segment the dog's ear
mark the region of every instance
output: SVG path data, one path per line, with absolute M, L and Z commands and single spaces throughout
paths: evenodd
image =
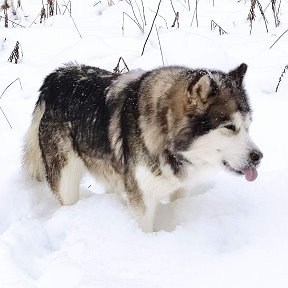
M 214 95 L 217 94 L 217 86 L 215 82 L 207 75 L 202 75 L 198 81 L 194 79 L 189 85 L 187 91 L 187 97 L 188 103 L 189 103 L 193 105 L 198 105 L 199 103 L 199 99 L 202 104 L 208 103 L 207 102 L 209 97 Z
M 247 70 L 247 64 L 243 63 L 240 66 L 233 70 L 228 73 L 228 77 L 233 81 L 235 81 L 236 85 L 239 87 L 241 87 L 243 82 L 244 77 Z

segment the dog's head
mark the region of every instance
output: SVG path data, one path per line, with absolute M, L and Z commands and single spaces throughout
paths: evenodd
M 252 114 L 246 93 L 243 87 L 243 79 L 247 69 L 247 64 L 242 64 L 234 70 L 226 74 L 218 71 L 214 71 L 200 70 L 191 74 L 191 78 L 186 86 L 184 93 L 184 104 L 181 108 L 182 115 L 176 123 L 177 131 L 174 135 L 175 140 L 173 144 L 174 148 L 181 152 L 192 164 L 210 164 L 220 166 L 235 173 L 244 175 L 248 181 L 252 181 L 256 179 L 257 175 L 257 168 L 263 156 L 261 152 L 251 139 L 249 133 L 249 128 L 252 118 Z M 179 105 L 175 104 L 174 107 L 175 110 L 174 115 L 179 115 Z M 183 98 L 183 90 L 181 93 Z

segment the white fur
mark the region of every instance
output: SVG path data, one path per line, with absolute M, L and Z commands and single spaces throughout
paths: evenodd
M 143 200 L 145 205 L 145 210 L 144 215 L 138 215 L 140 225 L 145 232 L 153 232 L 155 215 L 158 205 L 159 201 L 165 197 L 170 195 L 181 187 L 182 183 L 174 174 L 170 167 L 168 165 L 164 165 L 161 167 L 162 175 L 156 176 L 146 167 L 140 164 L 136 169 L 136 178 L 138 185 L 141 190 L 143 196 Z
M 228 162 L 231 167 L 236 170 L 242 170 L 248 163 L 250 151 L 257 147 L 249 136 L 248 130 L 250 123 L 249 114 L 248 116 L 244 116 L 237 111 L 232 117 L 233 121 L 226 124 L 232 124 L 236 126 L 237 133 L 234 133 L 223 126 L 211 131 L 195 140 L 188 151 L 183 153 L 184 156 L 196 166 L 208 165 L 217 166 L 223 166 L 223 161 Z
M 57 195 L 62 205 L 72 205 L 76 203 L 79 199 L 79 187 L 80 181 L 85 170 L 85 168 L 82 160 L 78 157 L 73 152 L 69 152 L 68 156 L 68 160 L 66 166 L 61 170 L 61 174 L 59 188 L 59 195 Z
M 33 116 L 32 122 L 25 136 L 25 143 L 23 153 L 23 165 L 26 169 L 26 173 L 39 181 L 43 181 L 45 177 L 45 173 L 42 158 L 42 156 L 39 144 L 39 127 L 40 121 L 44 113 L 45 109 L 45 104 L 43 103 L 36 107 Z

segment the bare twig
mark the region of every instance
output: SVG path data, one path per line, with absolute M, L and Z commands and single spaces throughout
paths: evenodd
M 213 20 L 211 20 L 211 24 L 210 28 L 211 26 L 211 31 L 214 30 L 216 29 L 214 28 L 218 28 L 219 35 L 229 34 L 222 28 L 222 27 Z
M 191 27 L 192 27 L 194 20 L 195 17 L 196 19 L 196 24 L 197 28 L 199 24 L 198 21 L 198 1 L 200 0 L 195 0 L 195 7 L 192 19 L 190 26 Z
M 130 15 L 125 12 L 123 12 L 122 23 L 122 33 L 124 36 L 124 17 L 125 15 L 131 19 L 137 26 L 142 33 L 144 33 L 144 31 L 140 24 L 138 23 L 140 22 L 136 22 L 135 19 L 133 19 Z
M 176 11 L 173 4 L 172 0 L 170 0 L 170 1 L 174 14 L 176 14 Z
M 43 18 L 45 21 L 46 17 L 46 11 L 44 5 L 43 5 L 40 12 L 40 25 L 43 21 Z
M 287 70 L 288 72 L 288 66 L 287 64 L 284 68 L 284 69 L 281 74 L 278 81 L 278 84 L 277 84 L 275 92 L 278 92 L 278 89 L 281 81 L 284 76 L 284 75 L 286 72 Z
M 1 99 L 4 94 L 11 85 L 13 85 L 16 81 L 20 81 L 19 82 L 21 89 L 21 91 L 22 89 L 23 91 L 21 82 L 20 78 L 18 78 L 16 79 L 9 84 L 4 90 L 1 95 L 0 98 Z M 1 106 L 0 109 L 7 122 L 11 129 L 12 129 L 12 126 L 10 122 L 3 109 L 2 108 Z
M 2 108 L 0 106 L 0 109 L 5 118 L 11 129 L 12 129 L 12 126 L 7 117 Z
M 284 34 L 288 32 L 288 29 L 284 31 L 277 39 L 269 48 L 270 49 L 279 41 Z
M 278 17 L 278 14 L 276 10 L 276 0 L 271 0 L 273 14 L 274 18 L 275 26 L 278 27 L 280 23 L 280 21 Z M 281 5 L 281 0 L 280 3 Z
M 113 73 L 117 74 L 121 74 L 126 68 L 127 72 L 129 72 L 129 69 L 125 61 L 122 56 L 120 57 L 119 58 L 116 66 L 113 70 Z M 122 61 L 125 67 L 124 68 L 120 70 L 120 62 Z
M 26 28 L 26 27 L 13 21 L 9 19 L 7 19 L 8 22 L 12 22 L 11 23 L 22 28 Z M 1 16 L 0 17 L 1 20 L 3 18 L 6 19 L 5 17 Z
M 164 66 L 164 60 L 162 48 L 159 35 L 158 30 L 156 25 L 155 25 L 157 36 L 160 49 L 162 61 L 162 65 Z
M 179 29 L 179 12 L 176 12 L 175 14 L 175 18 L 171 27 L 175 27 L 175 26 L 177 22 L 177 26 Z
M 145 27 L 147 25 L 145 13 L 145 8 L 144 7 L 143 0 L 141 0 L 142 10 L 144 22 Z
M 63 0 L 64 4 L 63 5 L 65 8 L 64 12 L 61 14 L 64 15 L 67 10 L 68 10 L 68 11 L 71 17 L 72 10 L 71 12 L 71 0 L 69 0 L 67 3 L 67 5 Z M 99 1 L 100 3 L 102 2 L 100 1 Z M 68 7 L 69 4 L 70 7 Z
M 71 14 L 70 17 L 71 18 L 76 29 L 80 37 L 81 39 L 82 37 L 76 24 L 73 17 L 72 16 Z
M 162 0 L 160 0 L 158 4 L 155 16 L 154 16 L 150 30 L 143 46 L 143 47 L 142 51 L 141 56 L 143 56 L 146 44 L 147 44 L 149 38 L 154 26 L 155 21 L 159 12 L 160 6 Z
M 33 20 L 29 26 L 29 29 L 34 23 L 35 25 L 35 22 L 38 18 L 40 16 L 40 12 L 34 20 Z
M 8 59 L 9 62 L 15 61 L 15 65 L 16 63 L 17 65 L 19 58 L 20 60 L 19 51 L 21 51 L 22 59 L 23 57 L 23 50 L 21 44 L 20 45 L 19 41 L 16 41 L 15 47 L 14 48 L 11 53 L 10 57 Z
M 140 31 L 141 29 L 144 33 L 144 27 L 141 26 L 135 12 L 134 7 L 131 1 L 132 0 L 127 0 L 127 3 L 131 6 L 132 12 L 134 16 L 135 21 L 139 27 L 141 27 Z
M 166 19 L 158 13 L 158 16 L 164 20 L 166 27 L 167 30 L 168 28 L 168 27 Z M 156 12 L 149 8 L 149 10 L 155 14 L 156 14 Z
M 250 22 L 250 35 L 252 32 L 253 22 L 256 18 L 255 9 L 256 5 L 256 3 L 259 9 L 261 14 L 264 21 L 265 27 L 268 34 L 268 21 L 266 17 L 263 9 L 262 6 L 258 0 L 251 0 L 251 5 L 250 10 L 248 15 L 248 19 Z
M 16 79 L 9 84 L 4 90 L 1 95 L 0 98 L 0 100 L 8 88 L 12 85 L 18 80 L 20 85 L 21 90 L 23 90 L 22 85 L 20 78 L 18 78 Z
M 268 21 L 265 15 L 262 7 L 259 1 L 257 0 L 257 4 L 261 14 L 263 18 L 267 33 L 268 33 L 268 25 L 267 27 Z

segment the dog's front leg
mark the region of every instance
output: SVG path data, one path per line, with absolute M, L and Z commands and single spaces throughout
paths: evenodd
M 131 177 L 130 179 L 126 179 L 126 189 L 128 201 L 128 207 L 132 216 L 138 223 L 140 228 L 145 232 L 153 232 L 154 229 L 155 215 L 158 204 L 158 199 L 154 197 L 153 193 L 148 190 L 142 189 L 137 185 L 136 179 Z
M 145 190 L 143 193 L 143 200 L 145 209 L 143 214 L 139 221 L 140 226 L 144 232 L 152 232 L 154 231 L 154 227 L 156 211 L 158 206 L 158 201 L 154 196 L 149 193 L 145 193 Z
M 133 197 L 129 197 L 128 203 L 128 207 L 132 216 L 137 222 L 139 226 L 143 231 L 144 232 L 153 232 L 154 230 L 154 226 L 156 210 L 158 205 L 158 201 L 157 201 L 151 197 L 144 197 L 147 196 L 143 193 L 136 193 L 139 195 L 135 198 Z

